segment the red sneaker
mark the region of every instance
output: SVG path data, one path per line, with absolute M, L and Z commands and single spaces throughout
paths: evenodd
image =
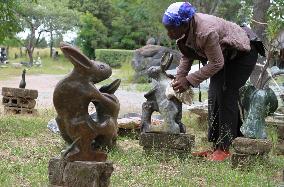
M 217 150 L 212 153 L 214 154 L 211 154 L 208 158 L 208 160 L 213 161 L 223 161 L 230 157 L 231 155 L 232 154 L 228 151 L 225 151 L 218 149 Z
M 193 152 L 192 153 L 193 156 L 200 157 L 207 157 L 213 153 L 213 151 L 211 150 L 207 150 L 207 151 Z

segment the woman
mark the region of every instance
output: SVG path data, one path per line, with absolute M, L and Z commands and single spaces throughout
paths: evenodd
M 247 33 L 241 27 L 236 24 L 214 16 L 200 13 L 196 13 L 196 9 L 188 2 L 177 2 L 170 5 L 164 14 L 162 22 L 167 30 L 169 38 L 177 40 L 177 44 L 180 50 L 183 55 L 177 70 L 177 74 L 174 82 L 172 85 L 175 91 L 180 92 L 184 92 L 189 86 L 196 87 L 203 81 L 210 78 L 210 83 L 208 95 L 209 126 L 208 135 L 208 140 L 213 143 L 213 149 L 208 151 L 193 153 L 198 156 L 207 156 L 209 160 L 218 161 L 222 161 L 230 156 L 229 147 L 233 139 L 241 135 L 240 129 L 241 123 L 239 116 L 238 102 L 239 88 L 245 84 L 249 77 L 257 61 L 258 53 L 255 48 L 251 43 Z M 193 60 L 199 60 L 205 65 L 198 71 L 188 74 L 190 70 Z

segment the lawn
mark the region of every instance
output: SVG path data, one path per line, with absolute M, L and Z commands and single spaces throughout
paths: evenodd
M 217 163 L 191 157 L 190 155 L 184 159 L 180 159 L 175 156 L 168 158 L 161 154 L 145 155 L 137 140 L 129 138 L 120 137 L 118 141 L 118 147 L 110 151 L 109 158 L 114 164 L 115 169 L 111 178 L 111 186 L 159 186 L 163 187 L 168 186 L 269 186 L 279 186 L 281 179 L 281 171 L 284 165 L 284 156 L 277 156 L 272 152 L 267 161 L 257 160 L 248 170 L 232 169 L 229 161 Z M 51 110 L 42 110 L 39 116 L 34 117 L 22 116 L 6 116 L 0 115 L 0 139 L 2 143 L 0 146 L 0 186 L 48 186 L 48 174 L 47 169 L 49 159 L 60 154 L 65 145 L 59 134 L 53 133 L 47 129 L 47 122 L 55 116 L 55 112 Z M 197 136 L 196 148 L 209 145 L 205 141 L 197 141 L 205 135 L 205 134 L 194 121 L 194 119 L 185 114 L 184 123 L 190 124 L 189 131 Z M 273 133 L 269 130 L 270 138 L 273 138 Z

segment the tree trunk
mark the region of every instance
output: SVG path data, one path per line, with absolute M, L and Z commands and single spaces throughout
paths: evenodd
M 50 57 L 52 57 L 53 53 L 52 55 L 53 51 L 52 48 L 53 50 L 53 34 L 51 30 L 50 35 Z
M 262 23 L 266 23 L 267 17 L 266 12 L 267 14 L 268 9 L 270 6 L 270 0 L 253 0 L 253 17 L 252 17 L 254 21 L 252 23 L 252 28 L 253 30 L 262 41 L 264 41 L 264 43 L 267 43 L 267 39 L 266 36 L 265 31 L 267 27 L 267 25 L 265 24 L 260 24 Z
M 27 52 L 29 57 L 29 65 L 32 66 L 33 66 L 33 56 L 34 46 L 33 42 L 35 38 L 35 30 L 36 30 L 34 26 L 31 26 L 31 33 L 28 44 L 26 48 L 27 48 Z

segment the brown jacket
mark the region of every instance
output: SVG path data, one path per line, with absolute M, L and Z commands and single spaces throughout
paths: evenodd
M 223 68 L 224 64 L 224 59 L 222 51 L 227 48 L 232 48 L 236 49 L 240 51 L 250 51 L 250 41 L 245 31 L 241 27 L 236 24 L 214 16 L 200 13 L 196 13 L 194 17 L 190 23 L 190 30 L 186 39 L 186 36 L 176 41 L 183 55 L 177 70 L 177 75 L 180 76 L 180 75 L 185 76 L 192 85 L 196 86 L 216 73 Z M 209 62 L 198 71 L 187 75 L 190 70 L 192 64 L 195 59 L 203 60 L 207 59 Z M 189 52 L 191 48 L 193 52 L 195 51 L 199 57 L 199 58 L 193 55 Z

